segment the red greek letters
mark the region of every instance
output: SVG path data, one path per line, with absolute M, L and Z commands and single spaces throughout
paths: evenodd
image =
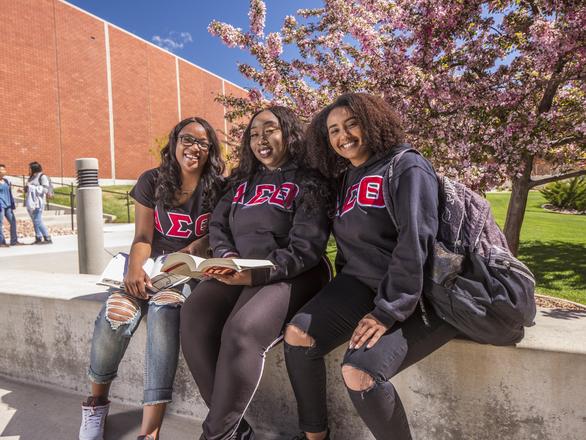
M 154 217 L 154 225 L 157 231 L 158 231 L 162 234 L 164 234 L 162 227 L 161 227 L 159 215 L 157 206 L 156 208 L 155 206 Z
M 232 203 L 238 203 L 247 206 L 258 206 L 266 203 L 286 209 L 290 209 L 299 191 L 299 186 L 290 182 L 285 182 L 277 188 L 274 184 L 260 184 L 255 187 L 252 197 L 247 201 L 244 200 L 244 196 L 246 188 L 245 184 L 241 184 L 237 189 Z
M 166 235 L 170 237 L 182 238 L 186 238 L 190 237 L 193 232 L 193 230 L 186 228 L 193 223 L 193 221 L 190 215 L 181 213 L 169 212 L 168 216 L 171 222 L 171 226 L 167 232 Z
M 245 182 L 241 184 L 240 184 L 237 189 L 235 193 L 235 195 L 233 199 L 233 203 L 238 203 L 242 204 L 243 203 L 243 199 L 246 189 L 247 183 Z
M 383 178 L 380 176 L 366 176 L 361 181 L 358 196 L 358 203 L 362 206 L 368 206 L 380 208 L 384 207 L 385 205 L 383 197 L 382 188 Z
M 280 206 L 284 208 L 288 208 L 291 206 L 299 191 L 299 187 L 292 183 L 288 182 L 281 185 L 277 191 L 274 191 L 270 199 L 269 198 L 269 203 L 275 205 Z
M 190 215 L 184 213 L 168 212 L 167 216 L 169 220 L 169 226 L 166 232 L 163 230 L 160 219 L 158 209 L 155 209 L 154 216 L 154 226 L 160 233 L 169 237 L 182 238 L 190 238 L 193 233 L 195 237 L 200 237 L 207 234 L 209 221 L 212 213 L 206 213 L 198 216 L 195 223 Z
M 365 176 L 357 183 L 348 188 L 343 204 L 339 207 L 337 215 L 341 217 L 355 207 L 356 203 L 360 206 L 365 207 L 384 208 L 385 206 L 382 189 L 383 180 L 382 176 L 373 175 L 375 176 Z
M 269 184 L 262 184 L 256 186 L 255 195 L 245 204 L 248 206 L 260 205 L 267 202 L 271 197 L 275 191 L 275 185 Z
M 208 230 L 209 218 L 210 220 L 211 214 L 209 213 L 208 213 L 200 215 L 196 220 L 195 223 L 195 234 L 197 238 L 206 234 Z

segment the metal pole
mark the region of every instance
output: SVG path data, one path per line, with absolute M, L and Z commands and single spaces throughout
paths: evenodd
M 70 206 L 71 226 L 71 230 L 73 231 L 75 230 L 74 221 L 74 187 L 72 182 L 70 185 Z
M 130 204 L 129 193 L 130 192 L 126 191 L 126 195 L 127 211 L 127 222 L 130 223 Z
M 80 273 L 91 274 L 100 274 L 104 268 L 104 247 L 103 224 L 102 192 L 98 182 L 98 160 L 93 158 L 76 159 L 76 166 L 78 182 L 77 189 L 77 207 L 78 249 L 79 269 Z

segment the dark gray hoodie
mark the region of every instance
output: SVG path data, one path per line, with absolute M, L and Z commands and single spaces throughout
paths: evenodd
M 338 247 L 337 270 L 357 278 L 371 288 L 376 294 L 373 315 L 383 323 L 390 326 L 396 321 L 403 321 L 413 313 L 422 292 L 424 271 L 428 254 L 436 237 L 438 225 L 438 186 L 435 172 L 427 160 L 415 153 L 406 153 L 396 166 L 394 173 L 397 184 L 390 194 L 395 201 L 395 211 L 400 231 L 395 228 L 385 206 L 382 193 L 383 176 L 393 155 L 400 150 L 396 149 L 381 157 L 373 157 L 359 167 L 350 167 L 343 177 L 339 193 L 337 210 L 333 225 L 333 231 Z

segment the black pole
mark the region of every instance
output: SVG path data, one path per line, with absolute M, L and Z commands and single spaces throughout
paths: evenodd
M 74 231 L 74 190 L 73 183 L 71 183 L 70 186 L 70 204 L 71 224 L 71 230 Z
M 23 206 L 24 206 L 26 199 L 26 195 L 27 189 L 25 180 L 25 176 L 23 174 L 22 176 L 22 180 L 23 184 L 22 187 L 23 191 L 22 195 L 23 199 Z
M 126 191 L 126 195 L 127 211 L 127 222 L 130 223 L 130 206 L 129 193 L 130 192 Z

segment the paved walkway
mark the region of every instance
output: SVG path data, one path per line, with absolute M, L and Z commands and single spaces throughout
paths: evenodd
M 52 236 L 53 244 L 41 245 L 28 244 L 34 239 L 28 239 L 27 244 L 20 246 L 13 246 L 6 248 L 0 248 L 0 269 L 15 269 L 64 273 L 78 273 L 77 235 Z M 110 256 L 122 251 L 129 251 L 134 233 L 134 224 L 104 224 L 104 266 L 109 261 Z
M 0 440 L 41 440 L 54 439 L 73 440 L 78 438 L 81 410 L 80 405 L 84 396 L 42 386 L 22 383 L 0 376 Z M 142 409 L 113 402 L 106 426 L 105 440 L 135 440 L 140 428 Z M 196 440 L 201 433 L 200 425 L 193 420 L 170 414 L 165 420 L 161 433 L 161 440 Z

